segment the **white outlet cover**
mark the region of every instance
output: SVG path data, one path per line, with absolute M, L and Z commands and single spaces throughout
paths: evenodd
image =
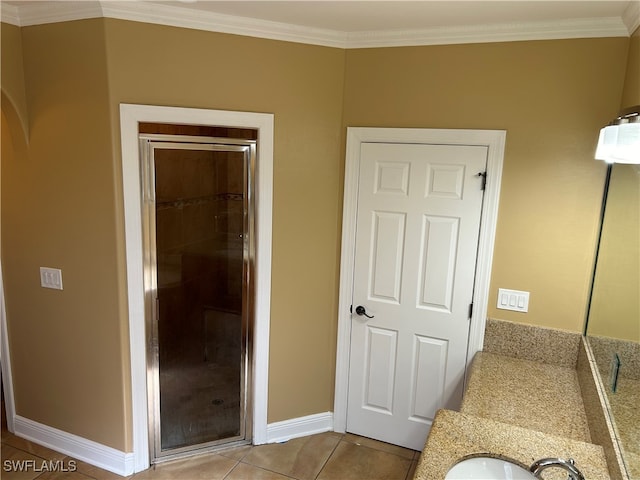
M 52 289 L 63 290 L 62 277 L 62 271 L 59 269 L 47 267 L 40 267 L 40 274 L 41 286 L 44 288 L 48 288 Z

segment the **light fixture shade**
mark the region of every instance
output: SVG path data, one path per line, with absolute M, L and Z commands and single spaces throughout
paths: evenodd
M 611 163 L 640 164 L 640 106 L 630 108 L 623 114 L 617 118 L 608 126 L 601 129 L 598 143 L 595 155 L 596 159 L 605 161 Z
M 616 147 L 618 134 L 618 126 L 613 125 L 602 128 L 600 131 L 599 139 L 596 151 L 595 158 L 599 160 L 602 160 L 608 163 L 612 163 L 611 157 Z
M 616 163 L 640 164 L 640 123 L 634 123 L 621 124 L 618 127 L 617 145 L 612 155 Z

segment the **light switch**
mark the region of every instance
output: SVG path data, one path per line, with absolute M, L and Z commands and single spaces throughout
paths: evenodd
M 500 288 L 498 294 L 497 308 L 521 312 L 528 312 L 529 292 L 505 289 Z
M 505 306 L 509 305 L 508 304 L 508 295 L 504 293 L 502 293 L 499 295 L 500 301 L 500 305 Z
M 40 267 L 40 272 L 41 286 L 45 288 L 63 290 L 62 277 L 62 273 L 60 269 L 51 268 L 47 267 Z

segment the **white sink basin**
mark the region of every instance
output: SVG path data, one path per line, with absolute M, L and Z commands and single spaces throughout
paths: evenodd
M 462 461 L 454 465 L 446 474 L 445 480 L 536 480 L 532 473 L 516 464 L 509 461 L 490 457 L 474 457 Z

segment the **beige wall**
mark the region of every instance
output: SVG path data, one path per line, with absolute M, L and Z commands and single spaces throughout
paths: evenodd
M 341 165 L 340 132 L 344 70 L 344 50 L 114 20 L 105 20 L 111 103 L 113 109 L 122 102 L 275 113 L 272 295 L 268 422 L 272 422 L 332 410 L 333 394 L 339 246 Z M 112 117 L 114 132 L 118 132 L 119 117 Z
M 589 335 L 602 336 L 640 342 L 640 171 L 637 165 L 614 164 L 612 171 L 600 246 L 588 327 Z
M 12 258 L 5 264 L 8 317 L 12 326 L 17 414 L 126 451 L 131 445 L 127 338 L 126 289 L 119 139 L 118 103 L 123 102 L 252 111 L 275 113 L 274 203 L 271 346 L 268 417 L 270 422 L 331 410 L 333 401 L 340 211 L 340 125 L 344 71 L 343 50 L 127 22 L 99 19 L 23 28 L 24 59 L 32 127 L 29 161 L 3 166 L 3 181 L 10 186 L 2 195 L 16 207 L 15 216 L 3 210 L 3 226 L 13 234 L 3 239 L 3 258 Z M 38 266 L 62 267 L 65 290 L 59 293 L 39 288 Z M 52 243 L 44 243 L 38 229 L 45 222 Z M 86 397 L 99 394 L 95 403 Z
M 637 166 L 620 164 L 613 167 L 604 221 L 592 302 L 589 317 L 589 334 L 640 342 L 640 171 Z M 631 38 L 628 51 L 628 59 L 621 104 L 621 109 L 640 104 L 640 28 L 634 32 Z
M 2 160 L 2 254 L 5 283 L 7 314 L 9 322 L 16 411 L 19 415 L 119 449 L 126 449 L 129 428 L 126 416 L 128 401 L 123 373 L 128 367 L 118 297 L 119 279 L 116 275 L 116 242 L 113 155 L 111 148 L 104 34 L 101 20 L 22 28 L 25 87 L 29 114 L 29 146 L 25 154 Z M 64 291 L 45 290 L 39 286 L 39 266 L 62 268 Z
M 122 450 L 131 449 L 128 341 L 118 104 L 123 102 L 275 113 L 274 203 L 269 422 L 332 410 L 345 125 L 372 126 L 507 129 L 507 144 L 491 297 L 499 287 L 531 290 L 531 313 L 507 315 L 490 308 L 490 316 L 581 331 L 604 172 L 603 165 L 592 160 L 598 128 L 614 116 L 620 104 L 628 38 L 354 50 L 344 50 L 108 19 L 99 19 L 21 28 L 22 50 L 30 130 L 30 146 L 12 161 L 2 160 L 2 252 L 18 414 Z M 63 268 L 65 291 L 44 290 L 38 286 L 38 266 Z M 2 57 L 10 47 L 17 56 L 17 42 L 2 43 Z
M 631 106 L 640 105 L 640 26 L 632 35 L 629 44 L 627 67 L 621 104 L 621 108 L 625 108 Z
M 605 170 L 604 163 L 592 160 L 599 128 L 617 113 L 625 68 L 628 38 L 500 43 L 354 50 L 347 51 L 344 126 L 380 126 L 493 129 L 507 129 L 506 148 L 488 316 L 524 323 L 580 331 L 583 326 Z M 495 309 L 498 287 L 531 291 L 528 314 Z

